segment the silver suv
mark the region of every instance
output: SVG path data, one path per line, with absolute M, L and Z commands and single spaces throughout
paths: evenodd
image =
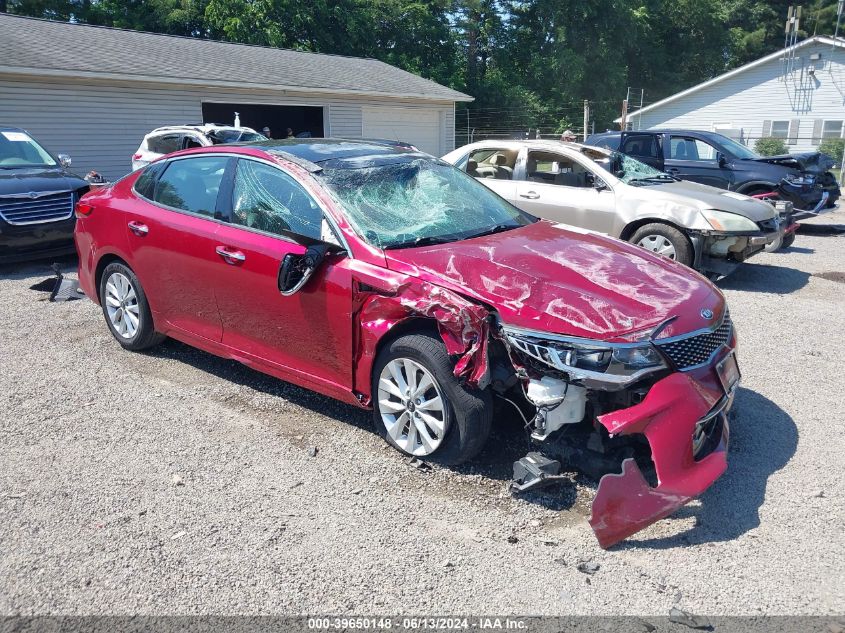
M 619 152 L 579 144 L 539 140 L 516 141 L 490 140 L 465 146 L 445 155 L 443 159 L 457 166 L 521 209 L 539 217 L 606 234 L 628 241 L 681 262 L 714 278 L 728 275 L 742 262 L 783 236 L 783 226 L 772 205 L 740 194 L 678 179 Z
M 197 147 L 202 147 L 226 143 L 259 141 L 268 139 L 251 128 L 212 124 L 199 124 L 195 125 L 168 126 L 155 129 L 145 136 L 136 152 L 132 157 L 132 167 L 133 171 L 145 166 L 164 155 L 177 151 Z

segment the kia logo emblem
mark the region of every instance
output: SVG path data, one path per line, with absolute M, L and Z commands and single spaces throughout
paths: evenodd
M 701 310 L 700 314 L 704 319 L 708 320 L 712 318 L 713 316 L 713 312 L 709 309 L 705 309 L 707 308 Z

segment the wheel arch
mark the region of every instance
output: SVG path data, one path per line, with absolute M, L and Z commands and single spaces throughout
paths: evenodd
M 689 229 L 677 223 L 667 219 L 659 217 L 647 217 L 640 218 L 631 222 L 625 226 L 620 234 L 619 240 L 629 241 L 639 228 L 649 224 L 664 224 L 672 227 L 680 231 L 692 245 L 692 243 L 689 237 Z
M 777 184 L 766 181 L 759 180 L 755 180 L 744 183 L 736 189 L 736 192 L 746 195 L 750 195 L 751 192 L 756 192 L 773 191 L 777 188 Z
M 131 269 L 131 268 L 124 258 L 114 253 L 106 253 L 100 257 L 95 268 L 94 281 L 98 302 L 101 300 L 100 289 L 103 272 L 108 265 L 112 263 L 120 263 Z

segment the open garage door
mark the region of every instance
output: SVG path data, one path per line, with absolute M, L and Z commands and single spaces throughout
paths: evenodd
M 363 138 L 376 138 L 408 142 L 423 151 L 436 156 L 440 156 L 440 117 L 438 112 L 419 108 L 386 107 L 366 106 L 362 108 Z
M 322 106 L 300 106 L 257 104 L 219 103 L 203 102 L 202 107 L 203 119 L 205 123 L 233 124 L 237 111 L 242 126 L 250 127 L 260 132 L 265 126 L 270 128 L 272 138 L 285 138 L 287 128 L 291 129 L 296 136 L 324 137 L 324 123 L 323 118 L 324 110 Z

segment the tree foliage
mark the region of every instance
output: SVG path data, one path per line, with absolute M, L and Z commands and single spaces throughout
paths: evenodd
M 475 96 L 472 124 L 496 131 L 536 126 L 550 132 L 581 125 L 581 103 L 587 98 L 600 128 L 618 116 L 621 103 L 630 87 L 633 106 L 644 93 L 646 104 L 782 47 L 783 27 L 790 0 L 246 0 L 5 0 L 8 11 L 18 14 L 179 35 L 379 59 Z M 828 0 L 809 0 L 803 12 L 800 36 L 833 33 L 836 3 Z

